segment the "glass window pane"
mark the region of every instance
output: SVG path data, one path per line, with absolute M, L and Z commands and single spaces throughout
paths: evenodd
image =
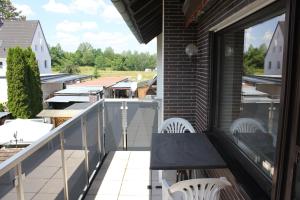
M 268 20 L 245 29 L 227 31 L 221 35 L 223 49 L 221 57 L 220 90 L 218 124 L 218 128 L 227 134 L 236 144 L 260 169 L 268 175 L 272 176 L 274 172 L 274 160 L 277 137 L 277 130 L 279 121 L 280 97 L 282 77 L 283 51 L 279 50 L 284 46 L 284 36 L 285 32 L 284 27 L 285 15 L 281 15 Z

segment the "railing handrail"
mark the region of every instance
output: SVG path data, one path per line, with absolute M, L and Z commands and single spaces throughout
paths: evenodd
M 45 135 L 27 147 L 21 151 L 20 151 L 0 164 L 0 176 L 2 176 L 3 175 L 23 161 L 42 147 L 46 144 L 51 140 L 57 136 L 62 132 L 71 126 L 75 124 L 75 122 L 85 115 L 90 111 L 96 107 L 101 103 L 103 103 L 103 100 L 101 100 L 96 102 L 90 106 L 86 109 L 76 115 L 69 120 L 59 126 L 55 128 Z
M 45 135 L 27 147 L 21 151 L 20 151 L 0 164 L 0 176 L 4 175 L 6 173 L 10 170 L 17 166 L 20 163 L 37 151 L 50 141 L 68 128 L 73 125 L 84 116 L 87 114 L 101 103 L 110 102 L 136 102 L 151 103 L 159 101 L 156 99 L 143 100 L 137 99 L 100 99 L 102 100 L 96 102 L 87 108 L 59 126 L 55 128 Z

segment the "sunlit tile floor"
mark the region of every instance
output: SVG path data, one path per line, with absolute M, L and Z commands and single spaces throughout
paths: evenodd
M 150 172 L 149 168 L 150 164 L 150 151 L 117 151 L 115 152 L 111 152 L 106 158 L 100 170 L 94 180 L 89 190 L 85 200 L 148 200 L 157 200 L 161 199 L 161 190 L 154 187 L 159 185 L 158 180 L 158 171 L 152 171 L 152 185 L 154 189 L 151 192 L 147 187 L 150 183 Z M 176 171 L 168 171 L 164 173 L 164 178 L 169 182 L 174 184 L 176 176 Z M 152 198 L 149 197 L 152 195 Z

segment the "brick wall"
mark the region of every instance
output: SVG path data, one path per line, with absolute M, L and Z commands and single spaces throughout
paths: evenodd
M 191 122 L 198 131 L 206 130 L 208 125 L 208 120 L 210 116 L 210 103 L 209 62 L 209 53 L 209 29 L 220 22 L 224 19 L 254 0 L 227 0 L 219 1 L 214 5 L 202 16 L 198 23 L 190 26 L 187 29 L 184 24 L 184 18 L 182 10 L 182 3 L 178 0 L 165 0 L 165 24 L 164 31 L 165 31 L 164 50 L 164 118 L 177 117 L 182 117 Z M 191 59 L 185 53 L 185 48 L 188 43 L 193 43 L 197 44 L 198 50 L 198 55 Z
M 196 105 L 195 114 L 196 130 L 200 131 L 202 130 L 206 130 L 208 125 L 210 114 L 210 98 L 211 83 L 209 82 L 210 78 L 210 67 L 209 63 L 210 57 L 215 55 L 209 55 L 209 29 L 219 23 L 227 17 L 234 13 L 246 5 L 254 1 L 255 0 L 222 0 L 224 1 L 219 1 L 208 10 L 199 20 L 197 24 L 197 44 L 198 50 L 196 70 Z
M 195 109 L 196 101 L 195 97 L 196 87 L 196 64 L 197 62 L 195 55 L 193 59 L 188 57 L 185 52 L 185 47 L 190 43 L 196 44 L 196 26 L 192 26 L 188 28 L 185 28 L 184 21 L 184 16 L 182 10 L 182 3 L 178 0 L 165 0 L 165 19 L 164 56 L 164 118 L 166 119 L 172 117 L 181 117 L 186 119 L 195 125 Z

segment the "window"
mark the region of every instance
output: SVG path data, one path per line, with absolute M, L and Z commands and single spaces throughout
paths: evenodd
M 38 49 L 38 46 L 36 44 L 35 46 L 35 50 L 37 53 Z
M 0 69 L 4 68 L 3 67 L 3 63 L 4 62 L 0 61 Z
M 45 60 L 44 63 L 44 67 L 47 68 L 48 67 L 47 62 L 47 60 Z
M 275 46 L 273 48 L 273 53 L 277 52 L 276 51 L 276 40 L 275 42 Z
M 277 134 L 277 130 L 279 122 L 279 111 L 281 107 L 280 96 L 281 85 L 277 84 L 281 81 L 281 62 L 277 62 L 279 58 L 273 54 L 267 54 L 268 49 L 274 52 L 277 48 L 270 42 L 271 48 L 266 45 L 264 37 L 272 26 L 274 31 L 278 23 L 284 23 L 285 15 L 281 15 L 263 22 L 259 20 L 256 24 L 252 22 L 240 28 L 228 28 L 217 33 L 220 42 L 219 53 L 220 57 L 218 65 L 219 87 L 216 102 L 217 106 L 217 110 L 214 128 L 232 141 L 235 151 L 241 156 L 246 157 L 254 166 L 250 169 L 257 170 L 263 177 L 268 176 L 271 178 L 274 172 L 274 164 L 276 148 Z M 254 41 L 246 37 L 250 31 L 257 40 Z M 273 61 L 274 68 L 276 62 L 278 70 L 271 70 Z
M 279 61 L 277 61 L 277 69 L 281 69 L 281 62 Z

